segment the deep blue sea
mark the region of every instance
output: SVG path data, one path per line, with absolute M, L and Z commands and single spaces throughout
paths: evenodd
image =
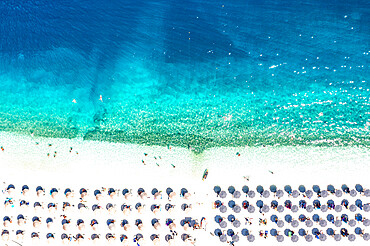
M 209 147 L 226 146 L 294 146 L 298 145 L 319 146 L 370 146 L 370 3 L 365 0 L 297 0 L 293 1 L 261 0 L 156 0 L 99 0 L 1 0 L 0 5 L 0 130 L 43 136 L 156 145 L 168 145 L 188 147 L 200 152 Z

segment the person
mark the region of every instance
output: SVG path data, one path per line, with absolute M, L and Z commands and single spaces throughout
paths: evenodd
M 252 218 L 245 217 L 246 223 L 244 224 L 248 225 L 246 224 L 252 225 L 252 220 L 251 222 Z

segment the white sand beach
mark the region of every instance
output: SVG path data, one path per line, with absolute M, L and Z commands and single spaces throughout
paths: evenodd
M 273 183 L 281 190 L 287 183 L 296 189 L 302 184 L 311 189 L 313 184 L 318 184 L 323 190 L 329 183 L 339 189 L 343 183 L 353 188 L 358 183 L 370 189 L 370 180 L 368 176 L 370 172 L 370 150 L 363 148 L 273 147 L 220 148 L 210 149 L 200 154 L 195 154 L 186 149 L 174 147 L 159 147 L 112 143 L 85 141 L 78 139 L 51 139 L 0 132 L 0 145 L 4 148 L 0 152 L 0 160 L 2 191 L 9 184 L 14 184 L 17 192 L 14 200 L 20 199 L 20 187 L 26 183 L 31 189 L 29 201 L 37 201 L 34 188 L 39 185 L 46 188 L 45 202 L 49 202 L 51 198 L 48 192 L 52 187 L 61 188 L 57 200 L 60 208 L 65 199 L 64 188 L 70 188 L 76 191 L 74 203 L 78 203 L 79 188 L 88 188 L 90 195 L 88 204 L 92 205 L 95 198 L 91 194 L 95 189 L 112 187 L 117 189 L 130 188 L 134 190 L 142 186 L 150 196 L 151 189 L 157 187 L 163 191 L 169 186 L 178 192 L 185 186 L 193 195 L 190 202 L 193 206 L 192 216 L 197 218 L 206 217 L 208 222 L 207 230 L 192 230 L 188 233 L 196 237 L 196 245 L 226 245 L 210 234 L 216 227 L 213 217 L 220 211 L 212 209 L 212 204 L 217 198 L 213 190 L 214 185 L 220 185 L 225 191 L 230 184 L 240 191 L 243 185 L 247 185 L 254 190 L 258 184 L 267 188 Z M 271 236 L 265 239 L 259 237 L 258 232 L 261 227 L 255 219 L 254 225 L 248 227 L 256 238 L 254 245 L 277 245 L 276 239 Z M 350 242 L 344 238 L 338 243 L 329 237 L 325 243 L 315 239 L 310 243 L 305 242 L 303 237 L 296 243 L 291 242 L 286 236 L 284 244 L 300 245 L 304 244 L 319 245 L 324 243 L 328 245 L 346 245 Z M 59 245 L 62 226 L 57 222 L 52 231 L 57 233 L 55 241 L 52 245 Z M 169 231 L 164 224 L 165 218 L 170 216 L 162 212 L 161 219 L 162 229 L 158 233 L 163 237 Z M 156 231 L 148 225 L 145 232 L 145 245 L 153 245 L 148 236 Z M 44 223 L 38 231 L 42 235 L 39 243 L 46 242 L 45 234 L 49 232 Z M 117 238 L 114 245 L 120 245 L 119 236 L 124 230 L 117 224 L 114 232 Z M 119 213 L 122 202 L 122 195 L 114 199 Z M 354 245 L 367 245 L 362 238 L 357 235 Z M 109 231 L 104 224 L 104 235 L 101 235 L 101 245 L 106 245 L 105 234 Z M 187 216 L 183 213 L 177 212 L 172 215 L 178 220 Z M 202 182 L 202 174 L 207 167 L 209 171 L 208 178 Z M 131 239 L 137 230 L 133 230 L 128 234 L 131 245 L 135 245 Z M 176 202 L 178 209 L 185 199 L 178 197 Z M 247 240 L 241 236 L 241 240 L 234 245 L 243 245 Z M 173 245 L 184 245 L 179 236 Z M 176 226 L 179 235 L 184 232 L 180 225 Z M 86 237 L 90 237 L 92 231 L 89 229 L 84 232 Z M 84 217 L 88 220 L 93 216 L 87 212 Z M 148 224 L 153 217 L 150 213 L 146 222 Z M 252 201 L 254 205 L 259 198 L 258 194 Z M 239 215 L 242 220 L 246 211 L 242 211 Z M 133 213 L 128 218 L 133 220 L 137 214 Z M 271 221 L 265 230 L 273 228 Z M 85 245 L 91 245 L 91 240 L 85 240 Z M 74 220 L 79 214 L 70 213 Z M 12 230 L 18 230 L 14 221 Z M 21 245 L 31 245 L 28 240 Z M 167 198 L 163 198 L 162 204 L 167 203 Z M 161 245 L 168 245 L 162 238 Z M 364 203 L 369 202 L 369 198 L 364 198 Z M 45 219 L 48 215 L 44 213 L 41 217 Z M 3 201 L 8 194 L 2 194 Z M 333 197 L 338 204 L 340 199 Z M 245 227 L 241 219 L 242 224 L 239 230 Z M 237 202 L 243 201 L 243 195 Z M 271 217 L 271 211 L 265 217 Z M 370 218 L 369 214 L 364 214 L 366 218 Z M 258 211 L 252 216 L 259 216 Z M 271 201 L 271 197 L 263 201 Z M 119 220 L 124 217 L 120 213 Z M 28 233 L 32 228 L 29 224 Z M 286 195 L 281 200 L 288 199 Z M 108 218 L 102 216 L 102 221 Z M 370 230 L 365 227 L 365 233 Z M 74 236 L 78 231 L 74 229 Z M 89 221 L 85 221 L 88 227 Z M 63 213 L 58 210 L 57 214 Z M 47 209 L 43 212 L 48 213 Z

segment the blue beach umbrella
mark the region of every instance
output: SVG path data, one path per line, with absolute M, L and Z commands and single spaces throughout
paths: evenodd
M 258 185 L 256 189 L 258 193 L 262 195 L 262 194 L 264 190 L 264 189 L 260 184 L 259 187 Z
M 275 215 L 272 215 L 270 218 L 271 221 L 275 223 L 277 223 L 278 219 L 279 218 Z
M 288 214 L 286 216 L 285 214 L 285 218 L 284 216 L 286 222 L 289 223 L 293 222 L 292 221 L 292 216 Z
M 333 194 L 335 193 L 335 189 L 333 185 L 328 185 L 327 187 L 327 191 L 328 191 Z
M 321 192 L 320 187 L 317 185 L 313 185 L 313 188 L 312 188 L 315 193 L 320 194 Z
M 331 236 L 334 235 L 334 230 L 332 228 L 328 228 L 326 231 L 327 235 Z
M 347 214 L 342 214 L 341 216 L 341 220 L 346 223 L 347 223 L 349 219 Z
M 290 229 L 285 229 L 284 232 L 285 236 L 287 236 L 288 238 L 290 231 Z
M 249 206 L 249 202 L 247 201 L 243 201 L 242 203 L 242 207 L 245 209 L 247 209 Z
M 355 214 L 355 217 L 356 221 L 360 221 L 358 222 L 362 221 L 363 218 L 361 214 L 360 213 L 356 213 L 358 214 Z
M 319 200 L 314 200 L 313 202 L 313 206 L 316 208 L 320 208 L 321 206 L 321 204 Z
M 271 203 L 271 208 L 275 209 L 276 207 L 277 209 L 278 204 L 279 203 L 275 200 L 274 199 Z
M 363 185 L 358 184 L 357 183 L 355 187 L 356 191 L 359 191 L 357 192 L 362 193 L 364 190 L 362 186 Z
M 349 187 L 345 184 L 344 183 L 341 187 L 342 191 L 346 193 L 349 193 L 350 191 Z
M 231 200 L 228 202 L 228 206 L 231 208 L 232 208 L 236 205 L 235 201 Z
M 332 214 L 328 214 L 327 216 L 327 220 L 332 223 L 334 223 L 334 216 Z
M 305 193 L 306 191 L 306 189 L 304 185 L 300 185 L 298 188 L 298 189 L 301 193 Z
M 360 227 L 356 227 L 355 230 L 355 234 L 360 235 L 364 234 L 363 233 L 363 231 Z
M 227 235 L 233 237 L 231 236 L 235 235 L 234 231 L 232 229 L 228 229 L 227 231 Z
M 264 204 L 263 205 L 263 201 L 259 200 L 256 202 L 256 206 L 260 208 L 262 208 Z
M 298 217 L 299 221 L 304 222 L 306 221 L 307 217 L 303 214 L 299 215 L 299 219 Z
M 291 209 L 292 203 L 290 200 L 286 200 L 284 203 L 285 207 L 289 209 Z
M 271 185 L 270 187 L 270 191 L 273 193 L 276 193 L 277 191 L 277 187 L 275 185 Z
M 232 222 L 235 221 L 235 216 L 231 214 L 228 216 L 228 221 Z
M 307 204 L 305 200 L 300 200 L 299 202 L 299 206 L 300 208 L 304 208 L 305 209 Z
M 247 194 L 249 191 L 249 187 L 245 185 L 245 186 L 242 187 L 242 191 Z
M 318 228 L 313 228 L 312 230 L 312 234 L 315 235 L 321 234 L 320 233 L 320 232 Z
M 214 187 L 214 191 L 218 196 L 220 194 L 221 190 L 220 186 L 216 186 Z
M 358 199 L 355 201 L 355 205 L 361 209 L 362 209 L 363 206 L 362 201 L 363 200 Z
M 215 218 L 215 222 L 218 223 L 222 222 L 223 220 L 223 219 L 220 215 L 216 215 Z
M 290 185 L 286 185 L 284 188 L 285 191 L 289 194 L 293 193 L 292 192 L 292 189 Z
M 271 235 L 273 236 L 277 236 L 277 230 L 275 229 L 271 229 L 270 232 Z
M 320 218 L 318 214 L 314 214 L 312 218 L 313 221 L 318 222 L 319 222 Z
M 302 228 L 300 230 L 299 228 L 298 234 L 301 236 L 305 236 L 307 234 L 305 230 Z
M 229 186 L 228 189 L 229 193 L 233 195 L 235 191 L 235 187 L 233 186 Z
M 332 201 L 331 199 L 327 201 L 327 206 L 332 209 L 335 208 L 335 204 L 333 200 Z
M 214 203 L 215 207 L 218 208 L 222 206 L 222 202 L 220 200 L 216 200 Z
M 248 236 L 249 234 L 249 230 L 247 229 L 242 229 L 241 234 L 244 236 Z

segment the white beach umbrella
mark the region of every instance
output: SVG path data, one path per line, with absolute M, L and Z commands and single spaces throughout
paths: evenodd
M 299 239 L 300 238 L 296 235 L 293 235 L 291 238 L 292 242 L 297 242 Z
M 307 242 L 311 242 L 313 239 L 312 235 L 307 235 L 306 234 L 305 239 Z
M 335 234 L 334 237 L 335 242 L 336 241 L 340 241 L 341 239 L 341 235 L 339 234 Z

